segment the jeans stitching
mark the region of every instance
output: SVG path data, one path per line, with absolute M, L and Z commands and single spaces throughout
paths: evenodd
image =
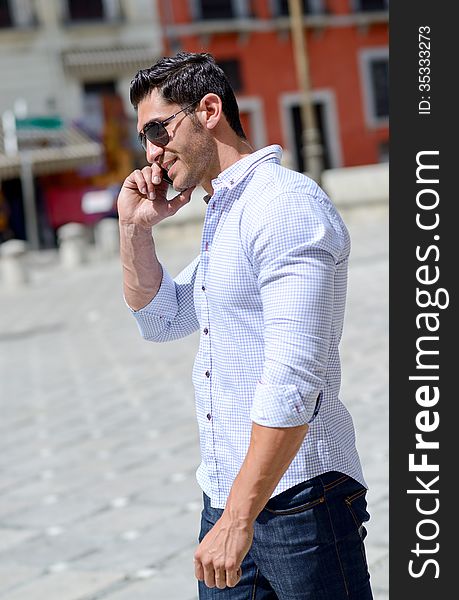
M 367 559 L 363 540 L 362 535 L 360 532 L 360 527 L 364 527 L 363 524 L 357 518 L 352 507 L 352 502 L 361 496 L 365 494 L 367 490 L 363 489 L 346 498 L 345 497 L 345 502 L 357 528 L 358 528 L 358 533 L 361 540 L 360 548 L 363 562 L 368 572 L 368 563 Z
M 366 488 L 362 488 L 364 489 L 359 490 L 350 496 L 349 495 L 346 499 L 346 502 L 352 503 L 354 500 L 363 495 L 367 492 Z
M 336 554 L 340 568 L 343 580 L 344 587 L 346 592 L 346 596 L 349 597 L 349 591 L 344 571 L 342 564 L 340 555 L 338 549 L 336 535 L 334 530 L 333 523 L 331 517 L 329 508 L 325 500 L 325 507 L 326 505 L 330 525 L 333 535 Z M 325 487 L 322 483 L 324 490 L 325 494 Z
M 324 490 L 327 491 L 340 484 L 349 479 L 349 477 L 348 475 L 344 475 L 340 477 L 340 478 L 329 484 L 324 485 Z
M 251 600 L 255 600 L 255 598 L 257 582 L 259 571 L 258 567 L 257 567 L 254 580 L 253 587 L 252 591 Z
M 322 497 L 304 504 L 300 506 L 289 509 L 282 509 L 276 510 L 264 507 L 266 511 L 272 514 L 282 516 L 287 515 L 291 515 L 303 512 L 310 509 L 319 504 L 325 502 L 325 499 L 322 495 Z

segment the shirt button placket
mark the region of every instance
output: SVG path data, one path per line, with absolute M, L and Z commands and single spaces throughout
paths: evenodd
M 202 319 L 201 323 L 203 338 L 201 342 L 203 351 L 204 365 L 209 365 L 208 369 L 204 371 L 203 375 L 205 379 L 206 391 L 206 404 L 207 411 L 204 413 L 206 421 L 213 429 L 212 401 L 211 364 L 212 359 L 211 352 L 211 345 L 209 319 L 209 309 L 207 283 L 210 253 L 218 221 L 218 211 L 215 210 L 215 199 L 210 203 L 211 211 L 207 211 L 204 226 L 201 250 L 201 265 L 202 271 L 201 290 L 203 294 L 202 313 Z M 212 488 L 216 488 L 216 476 L 215 451 L 212 433 L 210 428 L 208 438 L 206 442 L 206 454 L 208 458 L 209 472 Z
M 207 369 L 204 374 L 207 379 L 209 383 L 208 397 L 209 407 L 209 411 L 206 415 L 207 419 L 210 423 L 212 419 L 212 415 L 211 411 L 212 409 L 211 386 L 210 388 L 211 384 L 210 377 L 211 379 L 211 373 L 210 369 Z

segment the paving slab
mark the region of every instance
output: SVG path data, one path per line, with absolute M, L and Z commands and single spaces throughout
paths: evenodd
M 30 253 L 31 281 L 28 287 L 15 291 L 0 290 L 0 531 L 0 598 L 11 600 L 152 600 L 196 600 L 192 558 L 199 527 L 202 494 L 194 478 L 200 456 L 191 375 L 199 334 L 161 345 L 143 341 L 122 298 L 121 270 L 118 258 L 102 260 L 92 253 L 90 262 L 71 271 L 62 269 L 54 251 Z M 365 476 L 369 485 L 368 504 L 371 518 L 367 526 L 367 555 L 376 600 L 388 599 L 388 226 L 387 206 L 373 206 L 341 210 L 352 236 L 347 309 L 341 348 L 342 366 L 341 397 L 352 413 Z M 200 224 L 184 223 L 159 229 L 155 246 L 173 276 L 200 252 Z

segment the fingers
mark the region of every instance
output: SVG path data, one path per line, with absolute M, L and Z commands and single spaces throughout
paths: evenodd
M 207 587 L 212 588 L 216 586 L 215 571 L 212 563 L 211 562 L 209 563 L 203 564 L 204 574 L 204 583 L 205 583 Z
M 203 581 L 207 587 L 215 587 L 216 581 L 214 569 L 213 564 L 211 560 L 206 561 L 202 561 L 195 556 L 194 562 L 195 568 L 195 576 L 199 581 Z
M 229 587 L 234 587 L 238 584 L 240 580 L 242 575 L 242 571 L 240 567 L 239 569 L 235 569 L 227 570 L 226 573 L 226 585 Z
M 195 558 L 194 560 L 195 572 L 195 577 L 200 581 L 204 581 L 204 570 L 201 562 Z
M 146 174 L 144 168 L 142 171 L 138 169 L 132 173 L 134 180 L 135 184 L 140 193 L 148 197 L 149 192 L 148 185 L 148 177 L 146 180 Z M 152 186 L 151 178 L 150 176 L 150 183 Z
M 162 176 L 160 167 L 156 164 L 151 166 L 150 165 L 146 166 L 141 170 L 138 169 L 133 172 L 131 177 L 133 177 L 135 185 L 141 194 L 145 196 L 150 200 L 154 200 L 156 198 L 157 192 L 156 188 L 162 183 Z M 166 183 L 163 187 L 167 189 Z M 162 187 L 160 191 L 164 191 Z
M 216 587 L 223 590 L 226 587 L 235 587 L 240 581 L 242 574 L 241 568 L 236 568 L 232 566 L 224 567 L 226 566 L 214 564 L 212 560 L 204 563 L 197 559 L 195 559 L 195 575 L 197 579 L 204 582 L 207 587 L 211 588 Z
M 216 588 L 223 589 L 226 587 L 226 572 L 224 568 L 222 567 L 216 567 L 214 570 L 214 576 Z
M 134 191 L 138 191 L 141 195 L 152 201 L 156 199 L 167 200 L 167 192 L 169 185 L 162 177 L 162 170 L 156 163 L 153 165 L 147 165 L 142 170 L 138 169 L 132 172 L 126 179 L 123 187 Z M 190 201 L 192 193 L 195 187 L 191 187 L 181 192 L 170 201 L 167 201 L 166 216 L 171 216 Z

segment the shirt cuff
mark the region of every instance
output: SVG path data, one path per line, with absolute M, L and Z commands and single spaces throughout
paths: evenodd
M 153 340 L 161 335 L 164 330 L 170 326 L 178 311 L 175 283 L 169 273 L 163 269 L 163 276 L 160 288 L 154 298 L 144 307 L 136 311 L 126 303 L 129 309 L 135 318 L 141 334 L 144 338 Z
M 318 414 L 322 398 L 322 392 L 315 401 L 309 402 L 302 399 L 297 387 L 293 384 L 283 385 L 271 385 L 258 382 L 255 392 L 254 401 L 251 410 L 251 420 L 260 425 L 270 427 L 293 427 L 303 425 L 312 422 Z

